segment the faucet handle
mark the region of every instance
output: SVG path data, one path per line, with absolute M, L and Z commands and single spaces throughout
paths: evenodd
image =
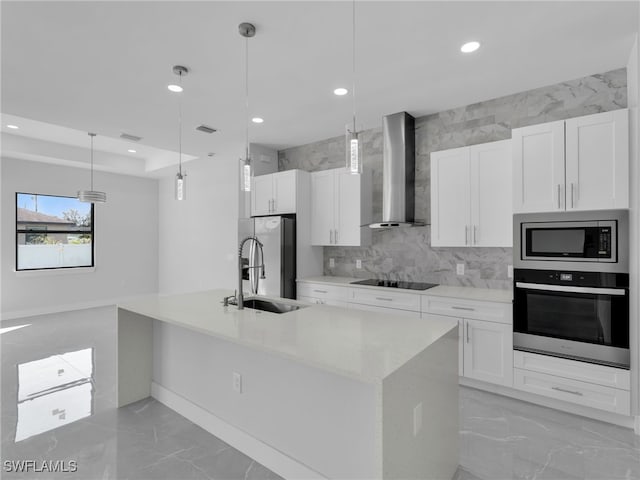
M 229 304 L 233 305 L 237 304 L 237 297 L 235 291 L 234 294 L 223 298 L 222 302 L 221 302 L 225 307 L 231 305 Z

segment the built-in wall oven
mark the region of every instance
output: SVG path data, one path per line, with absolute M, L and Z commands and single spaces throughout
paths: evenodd
M 514 214 L 514 349 L 535 352 L 625 368 L 629 368 L 629 289 L 628 260 L 628 210 L 609 210 L 605 211 Z

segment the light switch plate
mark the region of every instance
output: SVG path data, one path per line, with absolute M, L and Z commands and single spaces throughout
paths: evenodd
M 241 374 L 237 372 L 233 372 L 233 390 L 238 393 L 242 393 L 242 378 Z
M 331 268 L 335 268 L 335 260 L 334 258 L 330 258 L 329 261 L 329 267 Z
M 457 275 L 464 275 L 465 269 L 465 264 L 463 263 L 460 263 L 456 264 L 456 271 Z
M 361 269 L 362 267 L 362 261 L 361 259 L 357 259 L 356 262 L 356 269 Z

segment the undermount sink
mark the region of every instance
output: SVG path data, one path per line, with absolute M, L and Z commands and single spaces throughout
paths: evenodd
M 303 305 L 297 305 L 289 304 L 278 302 L 271 300 L 255 298 L 244 299 L 244 307 L 274 313 L 280 314 L 298 310 L 302 308 L 307 308 Z

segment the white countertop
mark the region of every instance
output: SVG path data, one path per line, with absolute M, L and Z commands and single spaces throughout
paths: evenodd
M 493 289 L 457 286 L 440 285 L 424 291 L 416 290 L 393 288 L 395 290 L 423 295 L 438 296 L 464 299 L 505 303 L 512 303 L 513 295 L 512 290 Z M 363 280 L 362 278 L 322 276 L 310 277 L 298 280 L 300 282 L 342 286 L 347 286 L 355 288 L 363 288 L 389 291 L 389 288 L 373 286 L 359 285 L 350 285 L 354 281 Z
M 228 340 L 247 347 L 259 349 L 335 373 L 367 382 L 378 383 L 458 325 L 455 320 L 428 320 L 320 305 L 316 305 L 283 314 L 277 314 L 250 309 L 238 310 L 236 306 L 223 307 L 220 300 L 234 292 L 224 290 L 212 290 L 201 292 L 169 296 L 151 295 L 122 303 L 120 308 L 208 335 Z M 285 303 L 301 303 L 286 299 Z

